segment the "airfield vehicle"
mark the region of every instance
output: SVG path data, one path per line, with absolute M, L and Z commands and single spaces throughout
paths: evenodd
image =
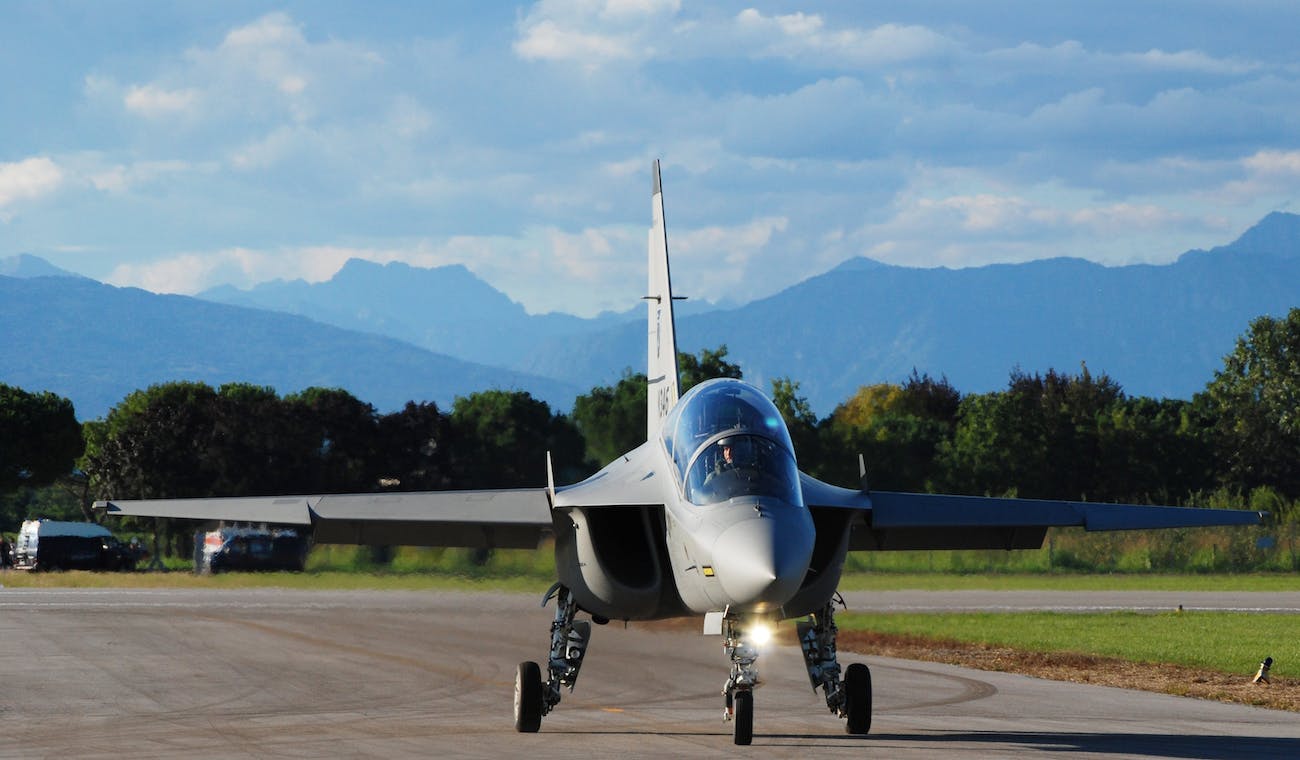
M 134 570 L 138 558 L 137 553 L 117 540 L 107 528 L 93 523 L 68 522 L 41 519 L 25 521 L 22 525 L 13 550 L 14 564 L 17 569 L 42 570 L 76 569 L 93 570 Z
M 230 571 L 301 571 L 304 567 L 308 545 L 307 537 L 300 531 L 290 529 L 243 526 L 223 526 L 214 530 L 197 532 L 195 536 L 194 553 L 195 573 L 213 573 Z

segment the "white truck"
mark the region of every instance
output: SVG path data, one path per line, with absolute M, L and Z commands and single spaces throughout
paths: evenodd
M 13 549 L 14 564 L 17 569 L 40 570 L 78 569 L 95 570 L 133 570 L 138 558 L 136 552 L 120 543 L 108 529 L 98 524 L 41 519 L 24 521 Z

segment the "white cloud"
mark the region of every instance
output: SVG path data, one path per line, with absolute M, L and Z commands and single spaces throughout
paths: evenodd
M 318 118 L 322 112 L 348 113 L 348 98 L 369 98 L 369 90 L 356 84 L 384 65 L 382 57 L 363 46 L 331 39 L 319 42 L 307 39 L 302 27 L 286 14 L 276 12 L 229 30 L 217 46 L 188 48 L 178 59 L 167 63 L 153 80 L 121 85 L 110 75 L 90 74 L 85 77 L 85 93 L 95 99 L 116 95 L 127 112 L 153 119 L 177 115 L 193 117 L 185 126 L 190 129 L 220 129 L 235 134 L 288 119 L 299 124 Z
M 1142 53 L 1127 53 L 1116 56 L 1120 61 L 1164 70 L 1232 75 L 1243 74 L 1260 69 L 1262 64 L 1230 58 L 1217 58 L 1195 50 L 1168 52 L 1156 48 Z
M 643 293 L 645 226 L 588 227 L 571 233 L 554 227 L 531 227 L 516 235 L 458 235 L 437 241 L 421 239 L 366 246 L 325 245 L 258 249 L 236 247 L 207 252 L 189 252 L 148 261 L 117 265 L 106 278 L 106 282 L 164 293 L 194 294 L 221 283 L 247 287 L 273 279 L 328 281 L 349 259 L 357 258 L 382 264 L 397 261 L 424 268 L 460 263 L 533 312 L 562 311 L 590 316 L 604 310 L 624 310 L 635 304 Z M 764 217 L 738 225 L 674 231 L 670 240 L 676 271 L 692 297 L 711 300 L 752 296 L 745 281 L 763 257 L 771 255 L 770 243 L 789 226 L 786 217 Z
M 1087 229 L 1099 235 L 1130 235 L 1140 232 L 1168 230 L 1191 222 L 1187 214 L 1152 203 L 1119 203 L 1078 209 L 1065 214 L 1064 218 L 1068 225 Z
M 251 24 L 236 28 L 227 33 L 220 47 L 233 50 L 301 45 L 306 43 L 300 28 L 286 13 L 276 12 L 265 15 Z
M 778 57 L 851 66 L 878 66 L 938 57 L 955 52 L 958 47 L 954 41 L 923 26 L 887 23 L 870 29 L 850 27 L 829 28 L 821 15 L 800 13 L 767 16 L 750 7 L 735 17 L 736 28 L 754 42 L 749 55 L 756 57 Z
M 137 287 L 159 293 L 193 294 L 205 288 L 223 274 L 220 270 L 226 268 L 233 257 L 228 253 L 215 255 L 181 254 L 164 260 L 145 263 L 122 263 L 117 265 L 104 280 L 109 283 L 120 286 Z
M 981 52 L 971 51 L 977 63 L 996 64 L 1010 74 L 1072 71 L 1109 76 L 1118 74 L 1131 76 L 1154 72 L 1233 76 L 1246 74 L 1266 68 L 1263 63 L 1232 57 L 1216 57 L 1197 50 L 1168 51 L 1156 48 L 1140 51 L 1108 52 L 1089 48 L 1077 40 L 1067 40 L 1048 46 L 1026 41 L 1009 48 L 996 48 Z
M 232 151 L 229 158 L 230 165 L 237 170 L 251 170 L 266 169 L 278 163 L 291 153 L 304 147 L 311 137 L 310 132 L 299 126 L 281 126 L 264 136 L 246 143 Z
M 651 59 L 673 45 L 670 24 L 680 10 L 680 0 L 544 0 L 535 5 L 516 25 L 518 35 L 512 46 L 515 55 L 524 60 L 566 61 L 580 64 L 584 70 L 591 71 L 613 62 Z
M 775 237 L 787 229 L 790 220 L 782 216 L 759 217 L 740 225 L 712 226 L 696 229 L 669 229 L 669 246 L 673 259 L 675 290 L 694 299 L 715 301 L 724 300 L 747 300 L 758 295 L 779 280 L 779 272 L 765 270 L 764 263 L 773 253 L 769 248 Z
M 1300 151 L 1265 149 L 1239 160 L 1240 175 L 1217 188 L 1203 191 L 1211 200 L 1238 206 L 1258 206 L 1262 201 L 1269 210 L 1280 208 L 1300 197 Z
M 1260 175 L 1300 177 L 1300 151 L 1262 150 L 1242 160 L 1242 164 L 1248 169 Z
M 189 173 L 210 173 L 215 168 L 210 165 L 205 167 L 178 160 L 139 161 L 132 164 L 116 164 L 105 167 L 92 160 L 78 172 L 96 189 L 104 192 L 118 194 L 127 192 L 131 189 L 158 181 L 165 177 L 181 175 Z
M 651 17 L 663 14 L 675 14 L 680 10 L 681 4 L 680 0 L 603 0 L 596 4 L 600 5 L 600 15 L 609 18 L 638 18 Z
M 138 287 L 158 293 L 194 294 L 219 284 L 227 283 L 243 287 L 274 279 L 303 279 L 313 283 L 327 280 L 335 274 L 350 257 L 384 262 L 402 259 L 400 252 L 332 246 L 306 246 L 295 248 L 264 250 L 236 247 L 209 252 L 189 252 L 145 262 L 123 263 L 114 268 L 105 279 L 113 285 Z
M 523 37 L 515 43 L 514 50 L 522 58 L 529 60 L 577 60 L 590 63 L 598 63 L 634 57 L 634 40 L 625 36 L 605 35 L 564 28 L 552 20 L 543 20 L 529 26 L 524 32 Z
M 802 66 L 844 66 L 854 69 L 936 58 L 956 51 L 959 46 L 954 41 L 924 26 L 888 23 L 869 28 L 831 25 L 820 13 L 797 13 L 769 15 L 750 7 L 729 18 L 704 9 L 684 18 L 677 0 L 644 0 L 633 2 L 569 1 L 545 0 L 536 4 L 517 25 L 518 36 L 512 48 L 524 60 L 576 61 L 589 70 L 616 61 L 672 60 L 677 61 L 736 57 L 785 59 Z
M 1207 227 L 1210 212 L 1237 229 L 1300 196 L 1300 152 L 1292 150 L 1300 113 L 1300 66 L 1294 53 L 1235 22 L 1210 37 L 1188 33 L 1194 24 L 1103 30 L 1030 8 L 1027 21 L 969 9 L 954 16 L 923 6 L 871 8 L 858 4 L 682 4 L 674 0 L 545 0 L 515 11 L 413 12 L 400 23 L 364 24 L 308 4 L 256 18 L 237 8 L 208 15 L 207 25 L 129 55 L 89 53 L 64 81 L 85 80 L 82 105 L 61 111 L 77 122 L 52 135 L 85 135 L 86 146 L 52 155 L 60 204 L 41 203 L 38 223 L 7 226 L 52 250 L 72 228 L 102 247 L 162 256 L 158 264 L 123 269 L 121 276 L 177 289 L 278 277 L 326 277 L 349 256 L 423 264 L 463 262 L 532 309 L 618 307 L 642 294 L 646 176 L 650 157 L 663 157 L 675 262 L 694 297 L 757 292 L 760 280 L 876 249 L 896 262 L 963 265 L 1071 254 L 1114 260 L 1159 234 L 1178 241 Z M 0 165 L 0 211 L 35 191 L 17 187 L 9 165 Z M 195 257 L 170 265 L 175 250 Z
M 64 180 L 64 173 L 55 162 L 46 157 L 34 157 L 11 163 L 0 163 L 0 212 L 17 201 L 34 199 L 54 192 Z
M 130 86 L 122 100 L 127 110 L 149 118 L 155 118 L 190 112 L 199 99 L 198 91 L 192 88 L 169 90 L 154 85 Z

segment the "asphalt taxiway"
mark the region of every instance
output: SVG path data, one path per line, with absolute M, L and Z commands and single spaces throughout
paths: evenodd
M 539 596 L 489 593 L 250 590 L 0 589 L 0 757 L 173 757 L 181 754 L 228 757 L 602 757 L 865 756 L 884 757 L 1124 757 L 1189 758 L 1300 757 L 1300 716 L 1291 713 L 893 659 L 842 655 L 842 662 L 866 661 L 875 682 L 875 717 L 871 735 L 851 738 L 811 691 L 796 648 L 777 646 L 758 660 L 764 684 L 756 693 L 754 745 L 734 747 L 718 693 L 728 669 L 718 639 L 690 631 L 615 623 L 597 628 L 576 689 L 532 736 L 513 732 L 511 714 L 513 674 L 519 660 L 543 658 L 553 609 L 539 607 Z M 922 606 L 939 603 L 923 593 L 919 601 L 889 596 L 887 604 Z M 1280 597 L 1259 607 L 1294 602 Z

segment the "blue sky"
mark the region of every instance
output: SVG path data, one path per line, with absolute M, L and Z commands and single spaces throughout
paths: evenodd
M 0 257 L 27 252 L 104 281 L 184 294 L 227 282 L 243 287 L 274 278 L 328 279 L 349 256 L 430 266 L 461 262 L 534 312 L 624 310 L 643 296 L 650 161 L 661 156 L 676 289 L 697 299 L 748 301 L 859 255 L 903 265 L 959 267 L 1069 255 L 1109 264 L 1168 262 L 1185 249 L 1227 243 L 1270 210 L 1295 210 L 1300 188 L 1300 4 L 1287 2 L 689 3 L 670 0 L 619 0 L 519 3 L 13 2 L 0 3 Z

